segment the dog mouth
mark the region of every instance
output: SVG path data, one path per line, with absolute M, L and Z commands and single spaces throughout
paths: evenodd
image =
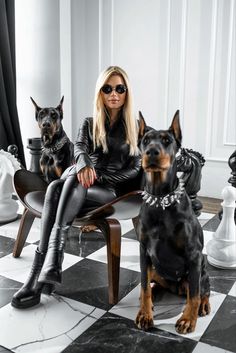
M 44 145 L 46 146 L 51 144 L 52 142 L 53 135 L 47 132 L 45 134 L 45 131 L 42 135 L 42 140 Z

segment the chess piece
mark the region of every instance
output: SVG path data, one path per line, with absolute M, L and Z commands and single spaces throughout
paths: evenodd
M 0 172 L 0 223 L 7 222 L 11 221 L 17 218 L 18 205 L 16 201 L 12 199 L 12 194 L 14 190 L 12 180 L 14 174 L 16 170 L 20 169 L 20 164 L 14 156 L 10 153 L 0 149 L 0 167 L 1 165 Z
M 27 147 L 30 151 L 31 157 L 30 166 L 29 170 L 34 173 L 40 174 L 41 175 L 40 163 L 40 159 L 42 151 L 42 145 L 41 138 L 29 138 Z
M 232 175 L 228 180 L 228 181 L 232 186 L 236 188 L 236 149 L 230 157 L 229 156 L 228 164 L 232 171 L 231 173 Z M 223 210 L 221 209 L 218 214 L 220 221 L 222 218 Z M 235 225 L 236 223 L 236 207 L 235 210 L 234 215 Z
M 227 186 L 223 189 L 222 194 L 223 200 L 222 204 L 223 210 L 223 216 L 218 228 L 214 234 L 212 239 L 207 243 L 207 258 L 209 263 L 214 266 L 224 268 L 236 268 L 236 229 L 234 220 L 234 216 L 236 196 L 236 188 L 231 186 Z
M 205 163 L 204 157 L 198 152 L 191 149 L 181 148 L 180 154 L 177 158 L 177 169 L 179 172 L 183 172 L 183 179 L 185 186 L 186 191 L 190 198 L 192 205 L 193 210 L 198 217 L 201 213 L 200 210 L 202 209 L 202 205 L 201 201 L 197 198 L 197 194 L 200 189 L 201 185 L 201 179 L 202 175 L 201 170 Z

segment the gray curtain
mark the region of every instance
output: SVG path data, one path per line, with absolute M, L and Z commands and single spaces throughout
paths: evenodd
M 0 149 L 6 150 L 9 145 L 15 144 L 18 148 L 18 157 L 23 165 L 25 166 L 25 160 L 23 147 L 16 102 L 16 81 L 15 58 L 15 0 L 0 0 Z

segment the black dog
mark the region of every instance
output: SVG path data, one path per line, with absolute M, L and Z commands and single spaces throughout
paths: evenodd
M 49 183 L 54 180 L 60 177 L 66 168 L 70 166 L 73 162 L 73 145 L 67 136 L 64 130 L 62 125 L 63 113 L 63 105 L 64 95 L 59 104 L 56 108 L 51 107 L 47 108 L 42 108 L 38 106 L 34 100 L 30 97 L 35 107 L 36 119 L 38 123 L 41 133 L 42 145 L 42 154 L 40 160 L 40 167 L 45 180 Z
M 198 315 L 204 316 L 210 312 L 209 296 L 210 292 L 209 278 L 206 270 L 205 261 L 202 253 L 203 243 L 203 233 L 200 225 L 192 209 L 190 200 L 185 191 L 182 180 L 177 177 L 176 154 L 181 145 L 182 135 L 179 120 L 179 111 L 177 111 L 169 129 L 157 131 L 153 129 L 144 134 L 141 142 L 142 164 L 146 179 L 145 191 L 143 193 L 143 203 L 140 210 L 139 221 L 137 229 L 140 245 L 141 285 L 141 306 L 135 321 L 140 329 L 148 330 L 153 324 L 151 281 L 161 286 L 177 293 L 187 295 L 187 304 L 181 317 L 176 323 L 176 331 L 183 334 L 194 331 Z

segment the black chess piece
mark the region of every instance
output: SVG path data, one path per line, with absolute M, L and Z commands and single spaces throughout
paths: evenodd
M 27 147 L 30 151 L 31 157 L 30 166 L 29 170 L 34 173 L 40 174 L 41 175 L 40 163 L 39 163 L 42 151 L 42 145 L 41 138 L 29 138 Z
M 190 198 L 192 203 L 192 207 L 196 215 L 199 216 L 201 213 L 202 205 L 201 201 L 197 198 L 197 194 L 201 187 L 202 168 L 205 164 L 205 160 L 203 156 L 198 152 L 191 149 L 181 148 L 180 154 L 177 158 L 177 169 L 179 172 L 183 172 L 183 179 L 185 184 L 185 188 Z

